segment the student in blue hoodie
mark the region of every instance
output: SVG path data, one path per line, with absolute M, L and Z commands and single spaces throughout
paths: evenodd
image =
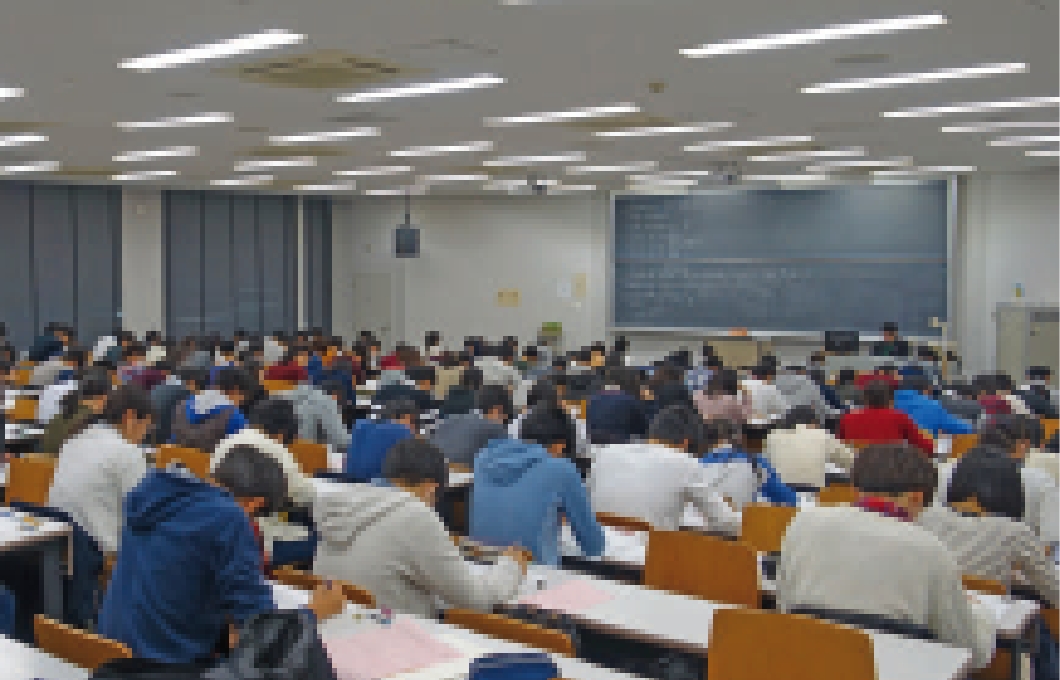
M 536 562 L 556 567 L 560 563 L 559 544 L 562 518 L 568 522 L 583 553 L 587 556 L 599 556 L 605 548 L 604 533 L 593 512 L 586 489 L 576 466 L 568 457 L 573 455 L 576 433 L 567 413 L 553 403 L 544 403 L 535 407 L 521 425 L 521 440 L 495 440 L 478 454 L 474 462 L 475 483 L 471 493 L 470 537 L 489 544 L 516 546 L 530 550 Z
M 741 511 L 745 505 L 761 500 L 779 505 L 796 506 L 799 499 L 795 491 L 786 485 L 770 464 L 762 455 L 749 453 L 743 447 L 742 431 L 738 425 L 729 420 L 713 420 L 708 423 L 711 445 L 710 451 L 701 457 L 700 461 L 708 469 L 709 483 L 719 495 L 728 499 L 736 510 Z
M 209 666 L 226 647 L 235 629 L 256 614 L 275 609 L 271 588 L 265 578 L 261 551 L 255 536 L 253 518 L 273 512 L 287 500 L 286 481 L 280 464 L 249 446 L 232 447 L 209 481 L 199 479 L 180 466 L 151 472 L 126 497 L 122 547 L 100 613 L 97 633 L 127 645 L 137 657 L 165 663 L 198 663 Z M 323 587 L 314 592 L 308 609 L 318 621 L 342 611 L 342 597 L 339 589 Z
M 228 367 L 220 371 L 213 387 L 200 391 L 176 407 L 171 422 L 171 444 L 212 452 L 221 440 L 238 432 L 247 426 L 247 422 L 240 408 L 250 395 L 254 386 L 253 378 L 240 368 Z
M 925 375 L 912 375 L 904 379 L 902 387 L 894 392 L 894 408 L 908 415 L 920 429 L 930 431 L 934 437 L 941 433 L 948 434 L 972 434 L 975 430 L 973 425 L 952 415 L 936 400 L 932 398 L 932 384 Z
M 394 444 L 405 439 L 414 438 L 418 429 L 419 412 L 413 401 L 397 400 L 388 403 L 379 420 L 365 419 L 358 422 L 351 434 L 350 443 L 345 460 L 344 471 L 347 477 L 356 482 L 367 482 L 380 477 L 386 454 Z

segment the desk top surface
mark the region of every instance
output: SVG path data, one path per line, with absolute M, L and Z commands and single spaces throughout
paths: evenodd
M 83 680 L 89 678 L 89 671 L 45 653 L 33 647 L 0 635 L 0 680 L 29 680 L 37 677 L 46 680 Z
M 11 511 L 5 508 L 0 508 L 0 551 L 10 550 L 55 538 L 66 538 L 70 532 L 70 528 L 66 523 L 36 518 L 28 514 Z

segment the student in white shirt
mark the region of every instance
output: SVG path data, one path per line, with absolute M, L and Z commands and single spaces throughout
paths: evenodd
M 823 488 L 825 484 L 826 465 L 830 463 L 844 469 L 849 469 L 855 453 L 831 434 L 828 430 L 821 428 L 817 414 L 812 406 L 797 406 L 788 413 L 783 424 L 767 436 L 763 453 L 783 480 L 790 485 Z
M 948 549 L 931 532 L 915 523 L 923 510 L 931 502 L 937 475 L 933 462 L 907 444 L 876 444 L 866 447 L 855 460 L 850 475 L 861 496 L 855 505 L 803 509 L 794 517 L 784 537 L 777 577 L 777 610 L 788 613 L 802 613 L 868 628 L 929 634 L 940 641 L 970 650 L 974 668 L 986 667 L 993 655 L 996 632 L 992 621 L 969 600 L 962 587 L 962 572 Z
M 646 442 L 610 445 L 599 448 L 596 452 L 588 482 L 592 507 L 595 511 L 642 519 L 662 530 L 678 530 L 686 503 L 692 503 L 706 519 L 709 529 L 735 535 L 740 532 L 741 518 L 710 485 L 705 467 L 694 457 L 701 444 L 704 425 L 698 413 L 686 406 L 671 406 L 660 412 L 650 426 Z
M 118 551 L 122 525 L 122 505 L 126 494 L 139 483 L 148 470 L 144 452 L 139 446 L 151 427 L 153 412 L 148 394 L 138 386 L 126 385 L 111 394 L 98 422 L 88 427 L 65 444 L 60 451 L 47 505 L 65 512 L 93 538 L 102 552 L 112 555 Z
M 783 417 L 789 409 L 788 401 L 773 383 L 776 372 L 775 366 L 767 365 L 760 365 L 753 370 L 752 377 L 744 379 L 743 388 L 750 395 L 752 410 L 752 417 L 773 420 Z

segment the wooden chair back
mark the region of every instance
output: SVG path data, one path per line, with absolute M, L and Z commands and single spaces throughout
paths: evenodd
M 818 497 L 818 505 L 826 506 L 830 506 L 846 504 L 852 504 L 858 500 L 858 492 L 853 486 L 845 484 L 827 486 L 820 491 Z
M 292 390 L 296 388 L 297 384 L 291 381 L 275 380 L 264 380 L 260 383 L 265 391 L 271 394 L 278 392 L 284 392 Z
M 783 678 L 787 680 L 876 680 L 876 668 L 872 640 L 865 631 L 837 625 L 813 618 L 746 609 L 722 609 L 714 613 L 708 652 L 707 667 L 710 680 L 760 680 L 764 678 Z
M 162 445 L 157 448 L 155 463 L 156 467 L 164 469 L 172 462 L 179 462 L 191 472 L 197 476 L 204 479 L 209 476 L 211 465 L 211 454 L 195 449 L 170 445 Z
M 484 635 L 523 644 L 566 656 L 573 657 L 575 652 L 571 638 L 564 633 L 503 616 L 464 609 L 447 609 L 444 622 L 474 631 Z
M 742 515 L 741 541 L 751 546 L 754 550 L 764 553 L 771 553 L 780 552 L 783 538 L 788 526 L 798 512 L 797 508 L 792 507 L 757 504 L 752 504 L 744 507 Z
M 673 531 L 652 531 L 649 535 L 643 581 L 643 585 L 709 600 L 757 608 L 761 603 L 758 560 L 756 552 L 747 544 L 693 532 Z
M 1056 432 L 1060 429 L 1060 419 L 1042 419 L 1041 422 L 1043 430 L 1043 441 L 1047 441 L 1051 439 Z
M 1047 629 L 1055 641 L 1060 641 L 1060 611 L 1056 608 L 1042 608 L 1041 613 L 1042 617 L 1045 622 Z
M 862 450 L 868 446 L 878 442 L 867 440 L 845 440 L 844 443 L 851 449 L 858 451 Z
M 319 471 L 325 471 L 329 470 L 327 445 L 302 440 L 298 440 L 293 442 L 287 447 L 304 475 L 312 475 Z
M 126 659 L 134 657 L 131 650 L 123 644 L 67 625 L 38 614 L 34 619 L 34 634 L 36 645 L 41 650 L 75 665 L 93 671 L 104 663 L 117 659 Z
M 609 513 L 599 512 L 596 516 L 598 523 L 605 526 L 631 531 L 640 531 L 647 532 L 652 530 L 652 525 L 647 521 L 637 518 L 623 516 Z
M 18 422 L 22 423 L 35 422 L 37 417 L 38 402 L 36 398 L 30 397 L 15 397 L 12 408 L 7 411 L 7 420 L 11 422 Z
M 346 600 L 355 604 L 374 609 L 377 605 L 374 597 L 367 589 L 347 583 L 342 583 L 341 587 Z
M 11 384 L 15 387 L 25 387 L 29 384 L 32 374 L 32 367 L 24 367 L 26 368 L 21 368 L 14 371 L 11 377 Z
M 37 505 L 47 505 L 50 490 L 56 466 L 56 459 L 42 456 L 28 456 L 13 459 L 9 462 L 6 496 L 6 500 L 8 504 L 15 502 L 30 503 Z
M 997 580 L 979 577 L 974 575 L 964 575 L 962 578 L 963 589 L 972 591 L 994 595 L 1007 595 L 1007 589 L 1005 585 Z
M 311 590 L 315 589 L 324 583 L 325 579 L 313 573 L 286 567 L 282 567 L 273 571 L 272 576 L 273 580 L 287 586 L 303 590 Z M 367 590 L 358 586 L 340 581 L 334 582 L 340 587 L 346 600 L 359 605 L 370 608 L 376 608 L 376 601 L 373 595 Z
M 949 456 L 952 459 L 958 459 L 964 456 L 966 453 L 977 445 L 979 439 L 978 434 L 963 434 L 953 435 L 951 439 L 951 448 Z

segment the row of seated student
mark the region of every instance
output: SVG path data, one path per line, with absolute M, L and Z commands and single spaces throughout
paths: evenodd
M 226 617 L 239 623 L 250 606 L 238 594 L 260 595 L 260 584 L 229 584 L 234 595 L 217 592 L 196 603 L 159 601 L 144 579 L 159 579 L 157 556 L 167 555 L 167 541 L 186 540 L 185 513 L 209 487 L 184 488 L 193 480 L 185 470 L 149 471 L 140 446 L 159 418 L 158 391 L 167 386 L 187 390 L 169 403 L 168 438 L 212 453 L 213 480 L 228 489 L 251 518 L 249 535 L 277 530 L 277 509 L 297 506 L 311 513 L 319 542 L 308 552 L 321 574 L 369 587 L 383 606 L 428 614 L 435 595 L 457 606 L 486 607 L 511 597 L 526 566 L 514 550 L 487 575 L 472 578 L 432 507 L 447 478 L 446 460 L 470 463 L 476 477 L 470 500 L 470 536 L 490 544 L 523 546 L 539 562 L 558 565 L 560 516 L 565 519 L 585 555 L 599 555 L 604 550 L 604 534 L 594 514 L 604 512 L 643 518 L 657 528 L 677 528 L 686 502 L 697 506 L 711 530 L 737 535 L 741 507 L 754 500 L 794 505 L 797 496 L 783 478 L 789 453 L 815 448 L 795 439 L 819 440 L 811 482 L 817 482 L 825 462 L 851 464 L 854 483 L 868 496 L 859 510 L 909 520 L 932 516 L 920 510 L 953 490 L 963 465 L 984 457 L 1010 461 L 1019 474 L 1021 504 L 1007 503 L 1005 515 L 1029 531 L 1009 543 L 1019 549 L 1027 579 L 1044 599 L 1056 604 L 1055 578 L 1042 580 L 1042 540 L 1044 507 L 1055 509 L 1056 475 L 1025 463 L 1038 422 L 1027 416 L 998 415 L 983 423 L 978 453 L 939 471 L 924 449 L 911 460 L 912 447 L 892 445 L 869 447 L 857 455 L 820 426 L 822 415 L 812 403 L 785 408 L 763 456 L 744 450 L 739 418 L 716 418 L 699 403 L 720 385 L 730 390 L 734 374 L 711 357 L 696 377 L 674 365 L 658 366 L 648 384 L 613 360 L 601 370 L 567 371 L 553 363 L 525 388 L 507 377 L 514 351 L 510 345 L 463 369 L 459 383 L 472 392 L 476 408 L 444 418 L 430 438 L 424 434 L 419 404 L 404 393 L 387 400 L 382 417 L 360 419 L 351 438 L 343 470 L 362 483 L 335 497 L 318 497 L 285 446 L 295 438 L 324 438 L 319 419 L 307 431 L 302 411 L 288 393 L 262 396 L 250 360 L 226 353 L 227 341 L 216 343 L 212 367 L 199 362 L 167 374 L 166 358 L 147 365 L 136 340 L 127 343 L 117 367 L 104 358 L 83 370 L 55 417 L 80 417 L 63 435 L 49 504 L 67 513 L 104 554 L 118 555 L 117 568 L 100 617 L 100 632 L 128 643 L 138 654 L 166 660 L 198 660 Z M 777 598 L 788 608 L 845 609 L 893 618 L 929 628 L 935 636 L 983 652 L 964 611 L 951 602 L 937 612 L 918 600 L 893 610 L 856 597 L 836 603 L 795 595 Z M 140 620 L 124 621 L 122 612 L 150 610 L 149 604 L 165 611 L 150 613 L 173 623 L 171 630 L 185 630 L 190 607 L 214 608 L 196 644 L 139 637 L 166 636 L 163 629 Z M 736 387 L 763 405 L 781 401 L 775 367 L 767 362 Z M 599 382 L 588 398 L 588 426 L 581 429 L 564 404 L 570 376 L 587 374 Z M 224 477 L 226 461 L 248 474 L 246 460 L 260 462 L 277 479 L 268 493 L 255 494 L 256 482 Z M 842 417 L 894 410 L 887 381 L 869 381 L 865 388 L 866 406 Z M 417 385 L 400 385 L 429 394 L 436 374 L 406 349 L 407 374 Z M 315 356 L 298 345 L 280 355 L 279 366 L 307 368 Z M 948 528 L 945 518 L 937 522 L 945 542 L 969 540 L 983 532 Z M 831 570 L 834 544 L 819 537 L 806 540 Z M 387 544 L 392 554 L 373 546 L 399 526 L 416 540 Z M 590 451 L 585 441 L 592 441 L 592 469 L 585 483 L 573 459 Z M 966 571 L 995 571 L 1001 556 L 958 565 Z M 167 375 L 147 393 L 138 380 L 149 367 Z M 141 550 L 130 549 L 127 538 L 148 536 L 155 526 L 161 533 Z M 203 565 L 171 558 L 193 583 Z M 222 528 L 202 525 L 204 548 L 189 553 L 211 555 L 209 534 Z M 980 490 L 973 495 L 992 518 L 998 511 Z M 263 557 L 255 547 L 253 574 L 261 575 Z M 227 570 L 228 551 L 208 568 Z M 390 437 L 357 432 L 389 426 Z M 688 389 L 689 378 L 704 379 L 707 389 Z M 127 384 L 113 391 L 105 389 L 117 374 Z M 993 552 L 965 546 L 965 558 Z M 870 475 L 869 463 L 881 457 L 888 462 Z M 372 448 L 373 464 L 361 466 L 366 448 Z M 298 386 L 315 391 L 306 371 Z M 642 417 L 643 431 L 622 427 Z M 798 594 L 798 577 L 781 589 Z M 904 575 L 913 584 L 924 580 L 924 573 Z M 245 571 L 249 552 L 232 569 Z M 373 522 L 398 522 L 380 530 Z M 206 503 L 203 515 L 219 512 Z

